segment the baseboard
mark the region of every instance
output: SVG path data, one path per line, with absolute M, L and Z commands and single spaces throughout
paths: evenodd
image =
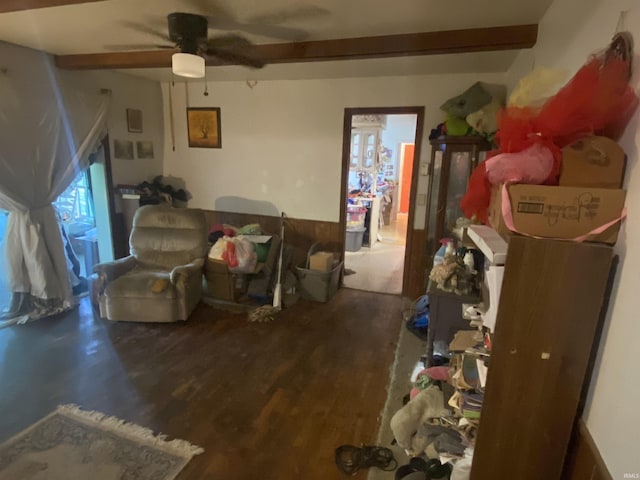
M 584 421 L 580 418 L 576 423 L 567 455 L 563 477 L 564 480 L 613 480 L 595 443 Z

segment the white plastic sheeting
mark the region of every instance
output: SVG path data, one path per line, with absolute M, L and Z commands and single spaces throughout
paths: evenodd
M 0 78 L 0 207 L 10 212 L 5 235 L 5 251 L 8 270 L 7 274 L 9 287 L 13 293 L 29 299 L 28 310 L 24 311 L 25 302 L 21 302 L 22 320 L 42 317 L 72 307 L 73 298 L 60 229 L 52 203 L 66 188 L 81 170 L 88 166 L 88 157 L 98 146 L 106 131 L 108 97 L 100 94 L 90 95 L 65 86 L 59 79 L 50 57 L 43 55 L 41 65 L 26 79 L 9 71 Z

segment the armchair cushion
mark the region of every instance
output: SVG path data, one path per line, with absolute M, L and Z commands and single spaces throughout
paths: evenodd
M 104 294 L 111 298 L 137 298 L 176 299 L 177 295 L 176 290 L 174 285 L 170 283 L 170 272 L 139 269 L 122 276 L 111 282 L 105 288 Z M 154 285 L 158 280 L 163 280 L 167 282 L 168 286 L 160 291 L 155 291 Z
M 128 256 L 111 262 L 96 264 L 93 269 L 93 271 L 106 280 L 111 281 L 133 269 L 138 264 L 134 256 Z

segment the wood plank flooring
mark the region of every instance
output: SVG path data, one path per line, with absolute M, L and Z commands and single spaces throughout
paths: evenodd
M 188 323 L 172 324 L 112 323 L 96 318 L 86 298 L 74 312 L 30 324 L 0 329 L 0 443 L 64 403 L 75 403 L 88 410 L 97 410 L 163 432 L 171 438 L 182 438 L 204 448 L 205 453 L 194 458 L 181 473 L 179 480 L 193 479 L 274 480 L 344 479 L 333 463 L 334 448 L 342 444 L 374 443 L 397 338 L 402 324 L 401 298 L 341 288 L 329 304 L 302 302 L 279 313 L 274 323 L 248 324 L 245 314 L 222 312 L 201 303 Z M 366 469 L 353 478 L 366 479 Z

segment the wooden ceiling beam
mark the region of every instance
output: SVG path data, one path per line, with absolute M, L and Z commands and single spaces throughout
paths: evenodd
M 94 2 L 105 0 L 2 0 L 0 3 L 0 13 L 4 13 L 44 8 Z
M 529 48 L 533 47 L 537 40 L 537 24 L 512 26 L 483 28 L 355 38 L 287 43 L 254 45 L 248 53 L 268 63 L 292 63 L 391 57 L 506 50 Z M 58 67 L 64 69 L 113 69 L 170 67 L 172 50 L 155 50 L 152 51 L 122 52 L 55 56 L 55 62 Z M 228 65 L 228 63 L 210 57 L 207 61 L 208 66 Z

